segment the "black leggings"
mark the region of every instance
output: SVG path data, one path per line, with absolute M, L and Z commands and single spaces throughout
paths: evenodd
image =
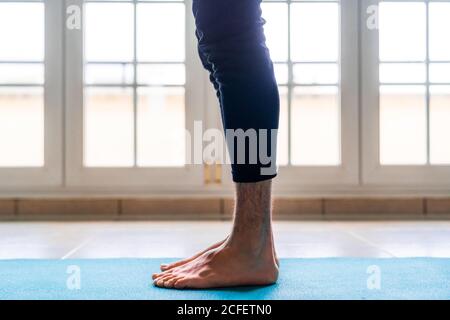
M 238 182 L 256 182 L 270 179 L 276 177 L 276 135 L 279 119 L 279 95 L 272 62 L 266 45 L 263 29 L 264 21 L 261 16 L 260 0 L 193 0 L 193 11 L 196 22 L 199 55 L 203 65 L 210 73 L 210 79 L 217 93 L 220 105 L 223 125 L 226 131 L 227 140 L 232 169 L 233 181 Z M 258 155 L 256 162 L 253 154 L 255 149 L 250 146 L 251 139 L 245 139 L 245 161 L 239 161 L 238 141 L 229 133 L 234 130 L 248 132 L 249 128 L 256 133 Z M 261 152 L 270 156 L 270 163 L 260 157 Z M 260 137 L 265 131 L 267 138 Z

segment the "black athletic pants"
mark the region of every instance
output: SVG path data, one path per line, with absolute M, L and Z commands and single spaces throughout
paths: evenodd
M 256 182 L 270 179 L 276 176 L 276 135 L 279 119 L 279 95 L 272 62 L 266 45 L 263 29 L 264 21 L 261 16 L 260 0 L 193 0 L 193 11 L 196 22 L 196 35 L 198 39 L 198 52 L 203 65 L 210 73 L 210 79 L 216 91 L 220 103 L 223 126 L 226 131 L 227 142 L 230 157 L 234 182 Z M 240 154 L 239 144 L 237 136 L 245 131 L 244 155 Z M 256 141 L 250 138 L 256 132 L 257 146 L 250 145 Z M 266 155 L 270 157 L 270 162 L 265 158 L 260 155 Z

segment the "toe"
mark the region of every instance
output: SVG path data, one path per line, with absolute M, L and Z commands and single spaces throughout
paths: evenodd
M 160 266 L 160 270 L 163 271 L 167 270 L 168 269 L 170 264 L 161 264 Z
M 164 283 L 165 277 L 161 277 L 157 279 L 154 282 L 155 285 L 159 287 L 164 287 Z
M 160 267 L 161 270 L 163 271 L 167 271 L 179 265 L 176 263 L 171 263 L 169 264 L 162 264 Z
M 155 280 L 154 282 L 157 286 L 161 287 L 165 287 L 165 283 L 169 280 L 175 277 L 177 275 L 171 274 L 167 274 L 165 275 L 160 277 Z
M 162 264 L 161 266 L 161 270 L 163 271 L 167 271 L 172 269 L 183 265 L 189 262 L 190 261 L 183 260 L 168 264 Z
M 167 288 L 173 288 L 173 285 L 176 280 L 177 278 L 178 280 L 178 276 L 169 276 L 171 277 L 167 277 L 164 281 L 164 287 Z
M 180 277 L 174 282 L 173 287 L 177 289 L 182 289 L 186 288 L 188 283 L 188 279 L 184 277 Z
M 160 273 L 155 273 L 152 275 L 152 279 L 154 280 L 160 278 L 160 277 L 168 275 L 172 273 L 172 271 L 170 270 L 165 271 Z
M 155 273 L 152 275 L 152 279 L 155 280 L 163 276 L 165 274 L 161 273 Z
M 162 279 L 158 279 L 154 281 L 154 285 L 158 287 L 163 287 L 164 281 L 163 283 Z
M 167 286 L 171 288 L 175 288 L 175 284 L 178 280 L 182 278 L 183 277 L 178 277 L 180 276 L 176 277 L 175 277 L 169 280 L 168 281 Z

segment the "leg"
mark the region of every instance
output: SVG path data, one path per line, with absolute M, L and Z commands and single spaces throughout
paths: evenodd
M 182 289 L 183 288 L 206 288 L 251 285 L 266 285 L 274 283 L 278 276 L 278 267 L 275 260 L 271 222 L 271 180 L 254 183 L 236 183 L 236 206 L 232 231 L 228 239 L 218 247 L 202 254 L 190 262 L 154 276 L 155 284 L 161 287 Z
M 190 262 L 207 252 L 220 247 L 223 243 L 227 241 L 229 237 L 226 237 L 225 239 L 216 243 L 204 250 L 198 253 L 191 257 L 168 264 L 161 264 L 161 271 L 166 271 L 171 269 L 185 264 Z M 213 73 L 214 73 L 212 64 L 208 60 L 205 54 L 199 49 L 199 55 L 202 63 L 204 67 L 210 74 L 210 80 L 214 88 L 216 89 L 218 97 L 220 101 L 221 95 L 218 83 L 214 77 Z M 246 208 L 240 208 L 238 203 L 237 205 L 238 211 L 246 211 Z M 277 265 L 279 264 L 277 258 L 275 257 Z
M 163 271 L 169 270 L 176 267 L 183 265 L 195 259 L 206 252 L 216 248 L 223 244 L 228 238 L 227 236 L 225 239 L 214 244 L 199 253 L 198 253 L 191 257 L 168 264 L 162 264 L 160 268 L 162 272 Z M 198 50 L 199 56 L 204 68 L 210 73 L 210 80 L 217 93 L 218 98 L 220 99 L 220 92 L 218 83 L 214 77 L 213 72 L 213 66 L 208 60 L 205 54 L 200 50 Z
M 204 66 L 209 71 L 220 102 L 223 123 L 226 130 L 269 130 L 278 128 L 279 100 L 277 87 L 262 28 L 263 22 L 258 0 L 194 0 L 194 13 L 196 17 L 200 56 Z M 236 183 L 236 205 L 232 233 L 226 240 L 189 259 L 179 262 L 162 272 L 153 276 L 156 285 L 165 287 L 186 288 L 205 288 L 229 286 L 270 284 L 276 281 L 278 272 L 273 241 L 271 222 L 271 180 L 277 172 L 264 173 L 262 169 L 266 166 L 259 157 L 257 163 L 249 163 L 252 153 L 251 142 L 245 143 L 245 160 L 242 164 L 238 161 L 239 151 L 234 144 L 228 145 L 231 152 L 233 179 Z M 272 136 L 269 135 L 265 149 L 271 156 Z M 261 142 L 257 136 L 257 146 L 261 148 Z
M 263 29 L 264 21 L 261 16 L 260 0 L 193 0 L 193 9 L 197 27 L 198 49 L 202 63 L 210 73 L 210 78 L 216 90 L 220 105 L 223 125 L 226 131 L 226 136 L 232 162 L 232 168 L 233 180 L 238 183 L 263 181 L 276 177 L 276 132 L 278 128 L 279 116 L 279 95 L 272 62 L 266 45 Z

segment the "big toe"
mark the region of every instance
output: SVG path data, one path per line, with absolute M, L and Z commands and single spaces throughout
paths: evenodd
M 163 277 L 171 274 L 173 272 L 170 270 L 165 271 L 160 273 L 155 273 L 152 275 L 152 279 L 155 280 L 161 277 Z
M 179 261 L 177 262 L 165 264 L 161 264 L 161 266 L 160 267 L 161 271 L 167 271 L 184 264 L 187 261 Z
M 167 275 L 156 279 L 154 282 L 155 285 L 159 287 L 164 287 L 164 285 L 165 281 L 166 281 L 171 278 L 171 275 Z

